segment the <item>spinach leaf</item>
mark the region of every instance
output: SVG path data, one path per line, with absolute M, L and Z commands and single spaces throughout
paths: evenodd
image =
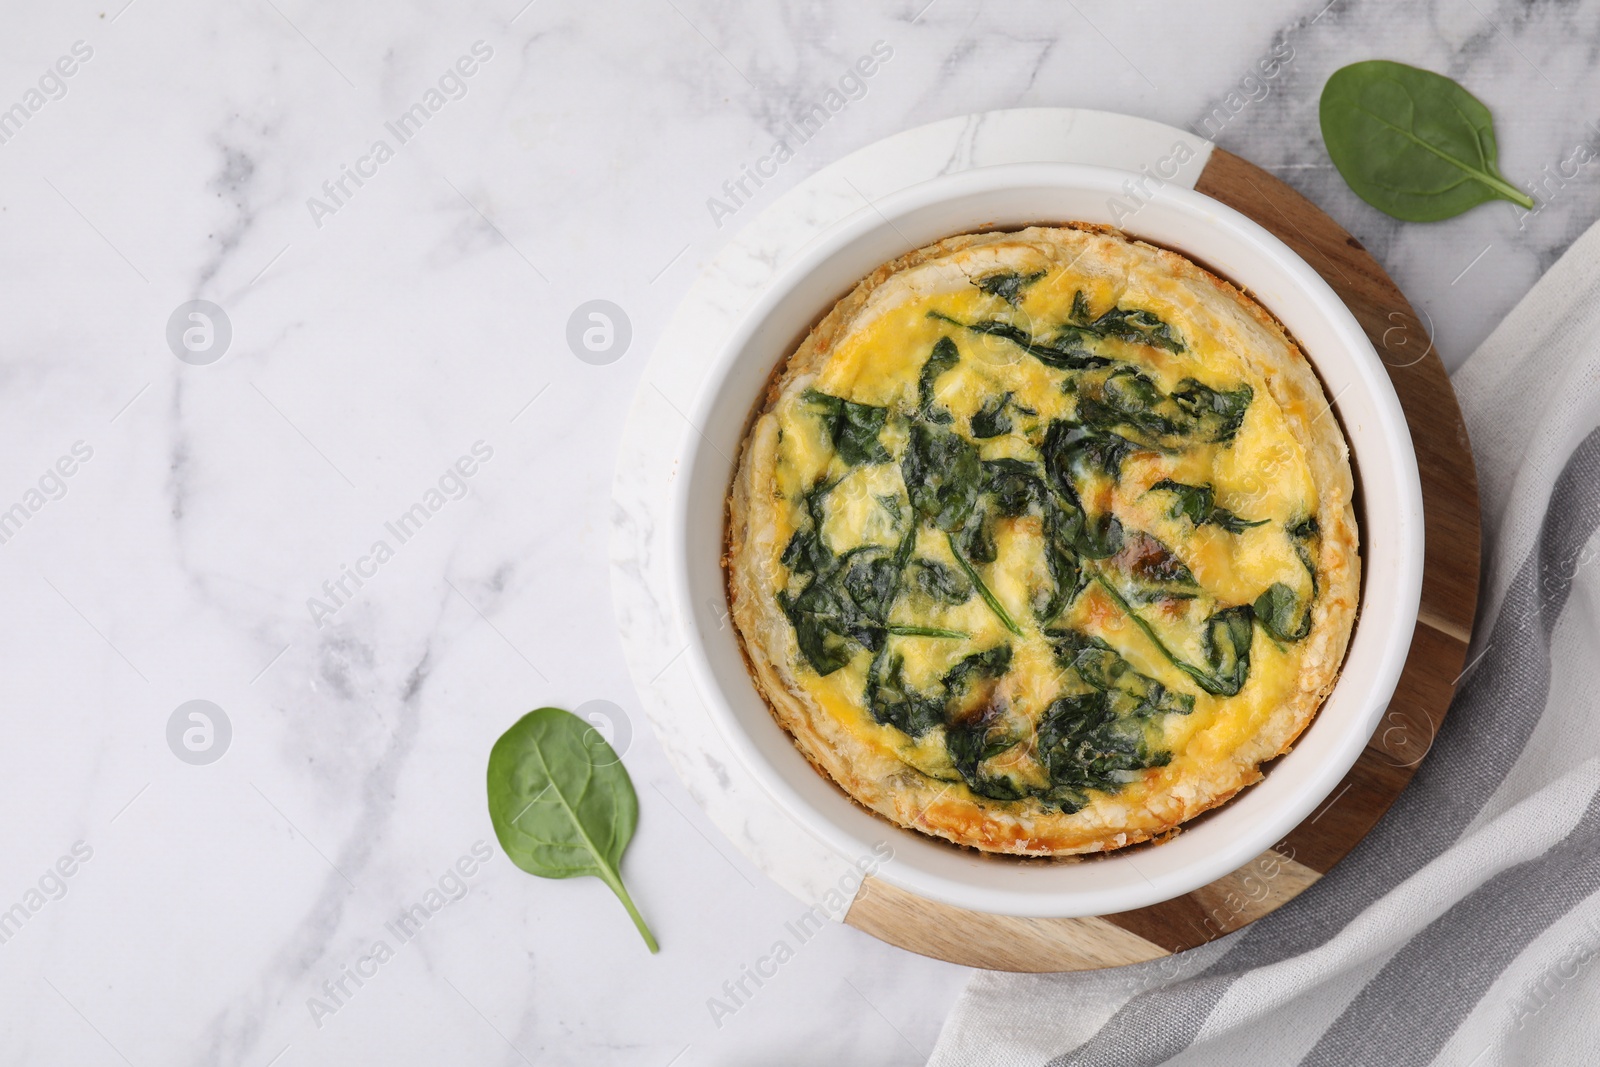
M 1172 692 L 1159 682 L 1140 673 L 1103 640 L 1071 629 L 1049 632 L 1058 662 L 1092 691 L 1066 694 L 1054 701 L 1041 718 L 1037 736 L 1037 753 L 1053 785 L 1040 798 L 1070 813 L 1088 804 L 1087 791 L 1115 792 L 1145 769 L 1166 764 L 1171 755 L 1150 739 L 1159 716 L 1190 713 L 1195 699 L 1191 695 Z
M 1187 432 L 1201 436 L 1213 443 L 1230 443 L 1236 436 L 1255 394 L 1251 386 L 1244 384 L 1233 390 L 1216 390 L 1193 379 L 1183 379 L 1171 397 L 1193 422 Z
M 1175 353 L 1183 351 L 1184 347 L 1169 325 L 1149 310 L 1123 308 L 1114 306 L 1098 317 L 1093 319 L 1083 292 L 1079 290 L 1075 294 L 1068 320 L 1075 326 L 1097 337 L 1104 337 L 1161 348 Z
M 1149 377 L 1135 370 L 1120 367 L 1097 385 L 1078 386 L 1077 420 L 1089 429 L 1102 433 L 1119 433 L 1133 438 L 1139 446 L 1156 451 L 1173 451 L 1191 437 L 1214 443 L 1230 443 L 1236 435 L 1254 396 L 1252 387 L 1243 383 L 1235 390 L 1216 390 L 1193 379 L 1184 379 L 1169 397 Z
M 1168 324 L 1148 310 L 1113 307 L 1097 317 L 1092 315 L 1080 290 L 1075 295 L 1068 321 L 1062 324 L 1053 339 L 1045 341 L 1014 324 L 992 319 L 966 323 L 936 311 L 928 312 L 929 316 L 977 333 L 998 337 L 1011 342 L 1049 366 L 1064 370 L 1094 369 L 1115 364 L 1113 358 L 1092 351 L 1086 344 L 1091 340 L 1112 339 L 1182 352 L 1185 347 Z
M 850 561 L 842 572 L 842 584 L 852 601 L 864 614 L 877 621 L 886 619 L 897 590 L 901 568 L 891 556 L 880 548 L 873 546 L 855 550 L 849 554 Z
M 912 688 L 904 681 L 904 657 L 898 653 L 879 656 L 869 669 L 865 693 L 865 701 L 875 720 L 881 724 L 893 726 L 913 738 L 920 738 L 935 727 L 945 725 L 951 701 L 963 695 L 968 683 L 981 678 L 1002 676 L 1009 667 L 1010 645 L 1002 645 L 986 651 L 969 655 L 948 671 L 941 681 L 941 691 L 934 693 L 923 693 Z M 942 631 L 921 636 L 969 636 L 955 631 Z
M 1131 343 L 1142 344 L 1175 352 L 1184 351 L 1183 343 L 1173 334 L 1171 326 L 1147 310 L 1113 308 L 1096 320 L 1093 326 L 1100 335 Z
M 969 601 L 974 592 L 973 586 L 959 571 L 938 561 L 920 558 L 913 561 L 906 573 L 906 583 L 911 590 L 944 604 L 960 604 Z
M 1107 691 L 1095 690 L 1062 696 L 1053 702 L 1041 717 L 1037 730 L 1036 751 L 1053 787 L 1041 798 L 1069 813 L 1087 806 L 1089 789 L 1113 794 L 1148 768 L 1167 765 L 1171 754 L 1150 742 L 1146 721 L 1138 716 L 1117 715 Z
M 1223 609 L 1210 616 L 1204 624 L 1203 643 L 1207 663 L 1203 666 L 1189 663 L 1172 652 L 1146 620 L 1135 611 L 1124 596 L 1099 572 L 1093 577 L 1123 612 L 1139 627 L 1168 661 L 1191 678 L 1204 691 L 1213 695 L 1233 696 L 1241 690 L 1248 678 L 1253 630 L 1253 610 L 1251 605 L 1245 604 Z
M 1319 596 L 1319 584 L 1316 565 L 1313 559 L 1312 551 L 1320 539 L 1320 529 L 1315 516 L 1309 516 L 1302 520 L 1286 526 L 1286 532 L 1294 544 L 1296 554 L 1310 578 L 1312 600 Z
M 857 646 L 877 653 L 884 645 L 887 617 L 897 594 L 900 575 L 909 561 L 916 530 L 907 531 L 892 556 L 882 546 L 866 545 L 835 556 L 822 533 L 825 497 L 837 483 L 822 481 L 807 494 L 806 507 L 812 525 L 795 531 L 779 560 L 796 576 L 810 579 L 797 595 L 780 589 L 776 600 L 793 628 L 802 654 L 819 675 L 827 676 L 848 664 Z
M 1138 672 L 1114 649 L 1102 639 L 1071 629 L 1049 632 L 1057 662 L 1074 672 L 1087 685 L 1108 694 L 1110 708 L 1119 715 L 1135 715 L 1148 717 L 1160 714 L 1188 714 L 1193 710 L 1194 696 L 1168 690 L 1162 683 Z
M 1021 290 L 1045 277 L 1046 271 L 1025 275 L 1009 271 L 1003 271 L 977 279 L 974 283 L 978 288 L 989 295 L 999 297 L 1009 304 L 1016 306 L 1020 303 Z
M 1186 415 L 1173 399 L 1166 396 L 1149 377 L 1135 370 L 1122 368 L 1109 375 L 1095 391 L 1080 394 L 1076 412 L 1078 420 L 1088 427 L 1104 431 L 1130 428 L 1151 447 L 1162 448 L 1165 439 L 1184 436 L 1188 430 Z
M 1083 478 L 1095 471 L 1105 474 L 1114 482 L 1120 481 L 1121 467 L 1126 458 L 1141 449 L 1137 443 L 1117 434 L 1081 431 L 1065 443 L 1065 454 L 1069 461 L 1063 466 L 1074 475 Z
M 997 320 L 984 320 L 972 323 L 966 323 L 935 311 L 929 311 L 928 316 L 977 333 L 1002 338 L 1016 345 L 1048 366 L 1064 370 L 1081 370 L 1109 366 L 1114 360 L 1091 352 L 1082 344 L 1087 332 L 1079 327 L 1067 326 L 1049 343 L 1039 341 L 1025 330 L 1012 324 Z
M 1274 582 L 1255 601 L 1253 607 L 1256 618 L 1269 635 L 1281 641 L 1299 641 L 1309 634 L 1311 626 L 1311 605 L 1309 601 L 1302 604 L 1294 590 L 1282 583 Z
M 1286 533 L 1294 544 L 1296 553 L 1311 578 L 1314 597 L 1317 589 L 1317 577 L 1316 568 L 1311 555 L 1311 546 L 1320 538 L 1320 528 L 1314 515 L 1286 526 Z
M 1057 419 L 1051 422 L 1039 447 L 1044 469 L 1052 488 L 1063 494 L 1078 507 L 1076 480 L 1099 470 L 1114 481 L 1119 480 L 1121 461 L 1137 449 L 1132 443 L 1110 435 L 1093 434 L 1076 421 Z M 1125 449 L 1119 446 L 1092 452 L 1094 441 L 1106 435 L 1129 446 Z
M 980 501 L 961 530 L 954 534 L 961 555 L 971 563 L 993 563 L 997 558 L 997 547 L 994 537 L 992 517 L 984 503 L 984 499 L 980 494 Z
M 830 482 L 823 478 L 813 485 L 804 498 L 803 504 L 811 526 L 796 529 L 780 558 L 781 562 L 792 571 L 799 573 L 815 573 L 830 570 L 834 565 L 835 557 L 822 532 L 826 516 L 826 499 L 838 482 Z
M 802 654 L 820 675 L 827 675 L 847 664 L 852 653 L 846 633 L 840 624 L 847 612 L 837 593 L 823 580 L 836 569 L 837 561 L 823 533 L 826 496 L 836 484 L 822 479 L 807 493 L 804 503 L 811 525 L 795 529 L 779 560 L 795 575 L 811 579 L 797 596 L 780 589 L 777 595 L 778 604 L 793 628 Z
M 891 635 L 900 636 L 913 636 L 956 639 L 963 639 L 971 637 L 971 633 L 951 629 L 910 625 L 892 624 L 886 627 L 886 632 Z
M 1175 499 L 1168 515 L 1174 519 L 1186 516 L 1197 526 L 1208 524 L 1216 525 L 1236 535 L 1246 529 L 1263 525 L 1271 520 L 1244 520 L 1229 510 L 1216 505 L 1213 488 L 1209 485 L 1197 486 L 1180 483 L 1170 479 L 1162 479 L 1151 486 L 1150 491 L 1167 491 L 1174 494 Z
M 954 536 L 947 534 L 951 552 L 963 573 L 979 594 L 991 611 L 1010 632 L 1019 637 L 1024 636 L 1024 632 L 1012 618 L 997 597 L 984 583 L 973 567 L 963 556 Z
M 1535 201 L 1499 174 L 1492 116 L 1484 104 L 1453 80 L 1435 73 L 1392 61 L 1376 60 L 1347 65 L 1330 76 L 1322 92 L 1319 106 L 1322 135 L 1330 156 L 1349 186 L 1366 202 L 1392 216 L 1409 221 L 1427 222 L 1450 218 L 1491 199 L 1505 199 L 1532 211 Z
M 1242 689 L 1248 678 L 1250 667 L 1250 653 L 1253 635 L 1253 610 L 1251 605 L 1243 604 L 1219 611 L 1208 618 L 1205 625 L 1204 645 L 1209 671 L 1204 678 L 1190 671 L 1204 690 L 1218 695 L 1235 695 Z
M 1087 559 L 1103 559 L 1114 555 L 1121 550 L 1124 540 L 1124 530 L 1119 519 L 1111 512 L 1092 517 L 1084 512 L 1081 528 L 1074 542 L 1074 547 L 1080 555 Z
M 982 492 L 991 499 L 998 514 L 1005 517 L 1015 518 L 1027 513 L 1033 505 L 1041 503 L 1047 493 L 1036 465 L 1020 459 L 1004 458 L 982 461 Z
M 1091 518 L 1083 507 L 1076 484 L 1098 471 L 1116 480 L 1120 477 L 1121 462 L 1139 447 L 1119 435 L 1091 432 L 1068 420 L 1054 420 L 1048 429 L 1040 449 L 1048 484 L 1055 498 L 1057 533 L 1069 536 L 1074 551 L 1087 558 L 1102 558 L 1115 554 L 1122 545 L 1123 535 L 1120 521 L 1110 512 Z M 1052 517 L 1047 512 L 1047 526 Z
M 922 693 L 907 685 L 903 677 L 904 657 L 897 653 L 877 656 L 869 669 L 864 700 L 877 723 L 893 726 L 911 738 L 920 738 L 935 727 L 945 725 L 945 696 Z
M 808 390 L 803 398 L 817 409 L 828 427 L 831 439 L 839 458 L 849 466 L 887 462 L 890 458 L 888 451 L 877 438 L 884 425 L 888 412 L 887 408 L 860 404 L 813 390 Z
M 1297 555 L 1310 578 L 1310 597 L 1302 602 L 1295 591 L 1283 583 L 1274 583 L 1258 597 L 1254 604 L 1256 618 L 1269 635 L 1281 641 L 1298 641 L 1308 636 L 1312 623 L 1311 614 L 1312 604 L 1318 594 L 1318 579 L 1311 550 L 1319 535 L 1319 526 L 1314 515 L 1285 526 L 1285 531 L 1294 546 Z
M 658 951 L 657 942 L 633 903 L 620 877 L 620 860 L 637 827 L 638 804 L 629 775 L 613 748 L 587 723 L 566 710 L 547 706 L 526 714 L 494 743 L 486 767 L 488 808 L 495 833 L 508 858 L 525 871 L 544 878 L 591 876 L 601 879 L 619 898 L 652 953 Z
M 979 411 L 973 414 L 970 420 L 971 436 L 977 439 L 985 439 L 997 437 L 1010 433 L 1014 427 L 1010 417 L 1004 412 L 1012 396 L 1009 391 L 1002 395 L 986 401 Z
M 792 572 L 800 574 L 809 574 L 825 569 L 831 564 L 832 554 L 820 532 L 820 526 L 796 528 L 780 557 L 780 562 Z
M 869 667 L 864 696 L 867 705 L 877 722 L 895 725 L 904 732 L 916 736 L 942 720 L 942 701 L 932 703 L 906 686 L 902 680 L 903 657 L 896 655 L 891 658 L 887 635 L 950 638 L 964 638 L 970 636 L 964 632 L 917 626 L 885 625 L 883 638 Z M 904 533 L 892 559 L 892 579 L 882 599 L 882 613 L 879 618 L 885 622 L 907 573 L 918 534 L 914 521 Z
M 922 419 L 936 423 L 950 423 L 954 417 L 947 411 L 934 405 L 937 398 L 935 388 L 937 379 L 957 364 L 960 358 L 959 352 L 953 340 L 948 337 L 941 337 L 936 343 L 920 372 L 918 382 L 919 414 Z
M 1088 523 L 1069 484 L 1065 497 L 1049 488 L 1040 465 L 1019 459 L 1004 458 L 982 461 L 983 479 L 980 502 L 985 517 L 1017 518 L 1037 509 L 1042 516 L 1046 559 L 1052 582 L 1051 588 L 1034 592 L 1031 607 L 1036 618 L 1043 624 L 1056 617 L 1082 589 L 1080 554 L 1108 555 L 1115 551 L 1105 540 L 1120 541 L 1120 525 L 1111 519 L 1092 525 Z
M 1082 511 L 1069 510 L 1053 497 L 1046 503 L 1044 527 L 1046 564 L 1051 577 L 1052 587 L 1048 594 L 1036 600 L 1032 606 L 1037 620 L 1042 624 L 1053 620 L 1072 602 L 1083 589 L 1085 582 L 1078 544 L 1085 526 Z
M 1001 644 L 980 652 L 969 654 L 947 671 L 941 681 L 951 699 L 959 697 L 971 682 L 981 679 L 992 679 L 1001 677 L 1010 669 L 1012 650 L 1010 644 Z
M 998 557 L 993 528 L 997 518 L 1015 518 L 1027 513 L 1045 499 L 1046 491 L 1037 466 L 1024 460 L 1005 458 L 982 461 L 977 500 L 966 521 L 956 535 L 959 553 L 971 563 L 992 563 Z
M 800 651 L 819 675 L 826 676 L 849 664 L 856 644 L 874 651 L 882 646 L 882 631 L 866 617 L 824 575 L 816 575 L 795 597 L 782 590 L 777 593 L 779 604 L 795 631 Z
M 1114 433 L 1091 430 L 1076 422 L 1057 419 L 1050 424 L 1040 448 L 1045 470 L 1050 477 L 1052 486 L 1067 494 L 1077 503 L 1076 483 L 1100 472 L 1115 482 L 1120 479 L 1121 466 L 1126 457 L 1141 449 L 1138 444 Z
M 939 529 L 949 532 L 961 529 L 972 514 L 980 491 L 981 466 L 977 449 L 962 437 L 946 429 L 919 421 L 912 424 L 908 445 L 901 463 L 902 476 L 914 511 Z
M 980 796 L 1003 801 L 1019 800 L 1027 795 L 1027 791 L 1009 778 L 987 774 L 979 771 L 979 764 L 1005 751 L 1018 743 L 1017 739 L 1005 737 L 990 739 L 991 728 L 987 723 L 980 719 L 975 721 L 954 724 L 948 727 L 945 734 L 945 744 L 952 763 L 971 791 Z

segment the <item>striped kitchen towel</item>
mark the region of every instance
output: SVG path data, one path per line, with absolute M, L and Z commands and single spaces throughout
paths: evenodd
M 1600 565 L 1600 265 L 1599 224 L 1580 238 L 1454 376 L 1480 477 L 1487 562 L 1478 621 L 1461 686 L 1443 728 L 1411 784 L 1371 834 L 1320 882 L 1278 911 L 1233 935 L 1179 956 L 1109 971 L 1037 976 L 978 973 L 952 1012 L 931 1061 L 935 1067 L 1184 1064 L 1422 1065 L 1600 1064 Z

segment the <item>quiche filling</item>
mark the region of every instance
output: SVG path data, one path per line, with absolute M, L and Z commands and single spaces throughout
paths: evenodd
M 1084 227 L 960 238 L 915 254 L 855 295 L 797 353 L 748 440 L 732 502 L 729 555 L 734 616 L 762 689 L 805 752 L 857 799 L 900 823 L 985 849 L 1050 854 L 1112 848 L 1162 833 L 1259 777 L 1258 763 L 1287 748 L 1331 685 L 1353 616 L 1354 535 L 1344 443 L 1303 358 L 1272 321 L 1241 294 L 1174 255 Z M 1273 380 L 1279 369 L 1240 344 L 1276 342 L 1297 374 L 1298 391 Z

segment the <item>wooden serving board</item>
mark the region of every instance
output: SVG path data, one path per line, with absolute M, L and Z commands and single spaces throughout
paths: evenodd
M 877 937 L 917 953 L 975 967 L 1024 972 L 1089 970 L 1141 962 L 1198 947 L 1266 915 L 1311 886 L 1367 834 L 1408 783 L 1443 722 L 1465 659 L 1477 601 L 1481 534 L 1475 471 L 1465 426 L 1444 366 L 1412 307 L 1375 259 L 1337 223 L 1292 188 L 1244 159 L 1216 148 L 1194 188 L 1252 218 L 1290 246 L 1328 282 L 1355 315 L 1384 361 L 1410 426 L 1421 477 L 1426 547 L 1419 621 L 1390 707 L 1358 761 L 1322 807 L 1251 864 L 1187 895 L 1134 911 L 1080 919 L 1017 918 L 980 913 L 932 902 L 869 876 L 844 921 Z

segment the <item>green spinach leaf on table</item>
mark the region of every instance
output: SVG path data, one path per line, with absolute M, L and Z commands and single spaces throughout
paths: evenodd
M 1485 105 L 1452 79 L 1429 71 L 1384 59 L 1346 65 L 1329 77 L 1321 95 L 1319 109 L 1323 139 L 1334 164 L 1355 193 L 1376 208 L 1404 221 L 1428 222 L 1450 218 L 1491 199 L 1505 199 L 1532 211 L 1535 201 L 1500 175 L 1492 116 Z
M 597 877 L 618 897 L 653 954 L 659 946 L 621 881 L 620 861 L 637 825 L 638 805 L 631 779 L 616 753 L 589 723 L 562 709 L 547 706 L 528 713 L 503 734 L 492 747 L 487 768 L 487 803 L 497 838 L 511 861 L 525 871 L 544 878 Z

